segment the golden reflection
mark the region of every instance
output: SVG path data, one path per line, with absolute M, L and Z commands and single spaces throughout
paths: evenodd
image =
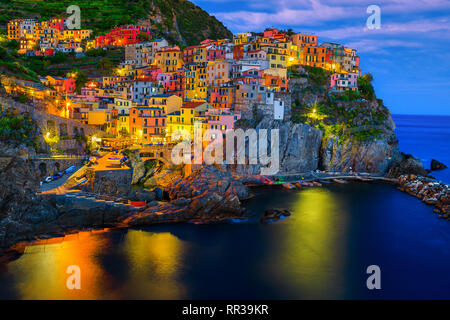
M 94 299 L 101 296 L 102 283 L 105 281 L 101 268 L 96 260 L 96 256 L 107 240 L 105 237 L 97 236 L 88 232 L 82 232 L 75 234 L 66 236 L 63 241 L 57 241 L 59 238 L 42 241 L 35 245 L 27 246 L 23 255 L 18 259 L 8 264 L 8 268 L 15 279 L 16 289 L 21 299 Z M 66 273 L 67 268 L 71 265 L 76 265 L 80 267 L 81 271 L 81 290 L 69 290 L 66 285 L 67 278 L 71 275 Z
M 184 242 L 170 233 L 155 233 L 137 230 L 128 230 L 124 241 L 124 250 L 129 262 L 129 277 L 127 287 L 132 288 L 133 292 L 129 292 L 130 296 L 138 298 L 159 299 L 183 299 L 186 295 L 186 291 L 179 277 L 179 273 L 182 268 L 182 262 L 183 252 L 186 248 Z
M 283 272 L 276 276 L 289 277 L 289 282 L 296 288 L 301 288 L 301 292 L 307 293 L 309 298 L 321 298 L 332 290 L 337 295 L 344 286 L 344 273 L 342 264 L 345 259 L 345 236 L 348 219 L 346 210 L 341 210 L 345 206 L 337 195 L 324 188 L 312 188 L 297 193 L 298 197 L 293 207 L 292 215 L 287 222 L 287 233 L 281 241 L 281 248 L 279 248 L 280 260 Z

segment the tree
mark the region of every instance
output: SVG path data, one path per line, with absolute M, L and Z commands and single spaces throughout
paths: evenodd
M 10 49 L 17 50 L 20 48 L 20 44 L 19 43 L 16 39 L 11 39 L 13 40 L 8 41 L 5 46 Z
M 106 74 L 111 74 L 112 72 L 113 67 L 114 69 L 114 63 L 113 65 L 112 61 L 107 58 L 102 58 L 99 63 L 97 67 L 97 68 L 101 70 Z
M 18 96 L 18 100 L 19 102 L 24 104 L 28 102 L 28 97 L 23 93 L 22 93 Z
M 149 35 L 147 33 L 141 32 L 137 35 L 137 39 L 142 42 L 149 41 L 150 39 Z
M 86 82 L 88 81 L 88 77 L 82 71 L 78 71 L 75 73 L 75 77 L 76 89 L 77 93 L 81 93 L 81 88 L 85 86 Z
M 368 100 L 373 100 L 375 97 L 375 92 L 373 87 L 371 83 L 373 81 L 373 77 L 370 73 L 366 73 L 362 76 L 358 78 L 358 88 L 360 92 L 362 97 L 366 98 Z

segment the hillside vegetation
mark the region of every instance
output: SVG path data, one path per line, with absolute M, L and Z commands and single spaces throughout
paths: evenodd
M 39 20 L 47 20 L 54 17 L 67 18 L 66 10 L 68 6 L 76 4 L 81 8 L 81 27 L 87 29 L 93 29 L 95 35 L 101 34 L 116 26 L 144 22 L 150 26 L 156 35 L 164 36 L 173 42 L 182 45 L 194 45 L 207 38 L 214 39 L 232 37 L 231 33 L 222 23 L 199 7 L 186 0 L 79 0 L 75 2 L 71 0 L 2 0 L 0 4 L 0 25 L 5 26 L 11 18 L 35 18 Z

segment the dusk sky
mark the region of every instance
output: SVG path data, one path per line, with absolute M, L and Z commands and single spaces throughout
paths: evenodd
M 374 83 L 377 95 L 394 114 L 441 114 L 450 115 L 450 0 L 377 0 L 373 1 L 359 0 L 352 1 L 346 0 L 335 1 L 327 0 L 251 0 L 245 1 L 223 0 L 193 0 L 193 2 L 219 19 L 234 33 L 249 31 L 259 32 L 269 27 L 316 34 L 320 43 L 327 41 L 338 42 L 350 47 L 357 49 L 360 57 L 362 72 L 370 72 L 374 77 Z M 366 22 L 370 14 L 365 11 L 369 5 L 378 5 L 381 9 L 381 28 L 377 30 L 367 30 Z

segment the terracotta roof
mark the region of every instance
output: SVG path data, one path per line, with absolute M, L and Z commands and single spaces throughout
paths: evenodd
M 195 108 L 206 103 L 205 101 L 190 101 L 192 102 L 188 102 L 183 105 L 182 108 Z

